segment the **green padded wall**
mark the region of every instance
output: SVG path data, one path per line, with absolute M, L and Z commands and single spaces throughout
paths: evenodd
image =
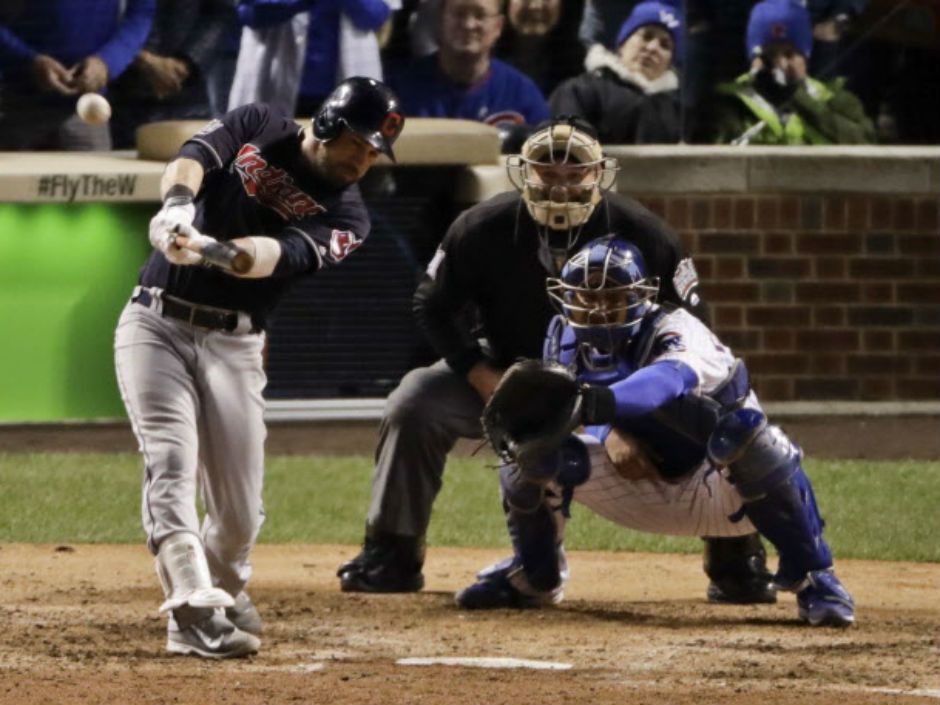
M 138 271 L 151 248 L 147 239 L 147 224 L 154 211 L 154 204 L 0 204 L 0 422 L 45 422 L 72 419 L 117 418 L 125 416 L 114 376 L 112 344 L 115 322 L 137 278 Z

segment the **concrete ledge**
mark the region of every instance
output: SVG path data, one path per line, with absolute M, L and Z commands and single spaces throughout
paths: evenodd
M 405 165 L 427 165 L 480 164 L 495 163 L 499 157 L 499 132 L 496 127 L 476 121 L 460 119 L 426 118 L 407 118 L 404 129 L 394 147 L 398 163 Z M 136 131 L 136 145 L 141 158 L 165 162 L 173 158 L 182 144 L 207 124 L 207 120 L 179 120 L 149 123 L 142 126 Z M 294 118 L 299 125 L 309 128 L 310 118 Z M 381 163 L 390 163 L 384 156 Z
M 712 193 L 781 192 L 937 194 L 940 190 L 940 147 L 887 147 L 865 146 L 813 147 L 748 147 L 668 145 L 664 146 L 611 146 L 606 151 L 620 162 L 621 170 L 618 176 L 618 190 L 625 193 Z
M 619 160 L 621 166 L 616 185 L 618 191 L 629 194 L 800 193 L 869 193 L 937 196 L 940 191 L 940 147 L 747 147 L 668 145 L 647 146 L 610 146 L 606 152 Z M 203 123 L 153 123 L 141 131 L 161 148 L 151 146 L 148 155 L 161 154 L 161 160 L 140 160 L 135 152 L 82 153 L 0 153 L 0 202 L 126 202 L 157 201 L 159 181 L 165 163 L 188 133 Z M 495 128 L 470 121 L 414 119 L 395 147 L 401 166 L 466 166 L 454 186 L 459 202 L 474 203 L 513 188 L 505 172 L 504 159 L 498 155 L 498 133 Z
M 620 165 L 615 191 L 631 194 L 797 193 L 871 193 L 912 195 L 940 193 L 940 147 L 746 147 L 671 145 L 650 146 L 610 146 L 605 150 L 608 155 L 617 158 Z M 460 202 L 473 204 L 513 188 L 505 172 L 504 161 L 497 164 L 480 164 L 468 167 L 458 178 L 456 189 Z

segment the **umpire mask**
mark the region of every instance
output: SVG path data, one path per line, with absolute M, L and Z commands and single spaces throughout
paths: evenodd
M 570 231 L 583 225 L 589 218 L 602 196 L 613 184 L 618 166 L 615 159 L 605 157 L 597 140 L 573 119 L 559 119 L 532 134 L 523 145 L 520 154 L 508 158 L 507 169 L 510 181 L 521 194 L 530 215 L 538 224 L 554 231 Z

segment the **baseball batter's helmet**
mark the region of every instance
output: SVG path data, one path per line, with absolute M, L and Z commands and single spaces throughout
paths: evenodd
M 547 288 L 550 298 L 572 328 L 578 341 L 608 352 L 618 343 L 629 339 L 636 332 L 643 317 L 649 310 L 658 293 L 659 278 L 647 276 L 646 264 L 640 251 L 632 244 L 611 235 L 590 241 L 564 264 L 560 277 L 547 279 Z
M 402 130 L 405 119 L 400 110 L 398 98 L 388 86 L 374 79 L 365 77 L 352 77 L 341 82 L 326 99 L 313 119 L 313 133 L 318 140 L 327 141 L 339 136 L 344 128 L 353 131 L 394 161 L 392 146 Z

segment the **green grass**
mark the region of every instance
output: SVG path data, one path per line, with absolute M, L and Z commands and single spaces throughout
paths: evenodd
M 144 538 L 139 522 L 140 459 L 134 454 L 0 454 L 0 542 L 140 542 Z M 940 523 L 937 500 L 940 483 L 940 462 L 810 461 L 808 467 L 827 526 L 827 537 L 838 557 L 896 560 L 940 561 Z M 360 543 L 373 469 L 369 457 L 285 457 L 269 457 L 265 494 L 268 519 L 260 538 L 261 542 Z M 441 496 L 435 506 L 429 540 L 432 545 L 508 547 L 499 503 L 497 475 L 478 458 L 455 458 L 449 463 Z M 567 532 L 568 548 L 670 552 L 699 552 L 698 539 L 648 535 L 621 529 L 575 504 Z

